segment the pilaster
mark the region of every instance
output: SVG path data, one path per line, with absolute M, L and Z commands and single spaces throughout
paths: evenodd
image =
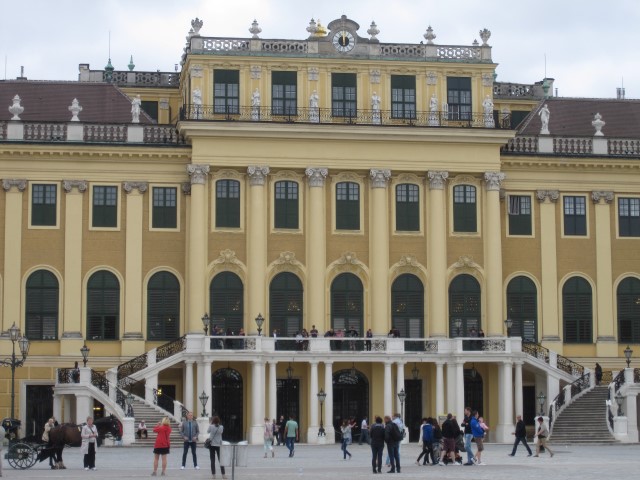
M 17 326 L 22 326 L 20 311 L 21 285 L 22 232 L 23 194 L 27 185 L 27 181 L 22 179 L 3 179 L 2 184 L 5 191 L 5 217 L 4 240 L 4 265 L 2 283 L 3 303 L 3 317 L 2 332 L 7 332 L 15 320 Z
M 484 241 L 486 284 L 486 303 L 487 332 L 489 336 L 504 335 L 504 328 L 502 306 L 502 257 L 499 189 L 506 175 L 502 172 L 485 172 L 484 177 L 486 188 L 485 215 L 485 231 L 483 237 Z
M 447 295 L 447 281 L 446 277 L 447 263 L 446 218 L 445 186 L 449 175 L 447 171 L 428 171 L 429 183 L 429 199 L 428 203 L 429 211 L 427 254 L 430 276 L 430 286 L 431 294 L 428 304 L 429 314 L 428 323 L 430 331 L 426 335 L 442 338 L 446 337 L 447 327 L 446 315 Z M 443 413 L 439 409 L 438 414 Z M 444 404 L 439 405 L 442 409 Z
M 326 398 L 324 404 L 324 417 L 323 421 L 325 432 L 327 438 L 333 438 L 335 431 L 333 424 L 333 374 L 332 372 L 333 362 L 324 362 L 325 368 L 324 390 L 326 394 Z
M 370 278 L 371 286 L 371 321 L 374 334 L 383 334 L 388 331 L 390 322 L 389 317 L 390 313 L 389 302 L 389 283 L 388 279 L 389 263 L 389 223 L 387 197 L 387 186 L 392 173 L 387 169 L 370 169 L 371 187 L 371 207 L 369 216 L 371 220 L 370 239 L 370 256 L 371 274 Z
M 392 388 L 391 367 L 392 363 L 389 361 L 384 361 L 384 375 L 383 379 L 384 383 L 384 397 L 383 401 L 384 411 L 384 415 L 391 415 L 393 406 L 392 399 Z
M 499 422 L 496 431 L 496 441 L 500 443 L 508 443 L 514 430 L 513 417 L 513 397 L 512 362 L 503 362 L 496 365 L 500 370 L 498 375 L 499 409 Z
M 444 361 L 436 361 L 436 415 L 442 415 L 446 414 L 444 404 Z
M 264 399 L 265 392 L 263 388 L 264 384 L 262 378 L 264 374 L 264 362 L 261 360 L 252 361 L 251 390 L 251 394 L 254 401 L 250 402 L 251 406 L 251 419 L 250 444 L 258 444 L 263 441 L 264 410 L 265 404 L 259 399 Z
M 266 309 L 265 284 L 267 261 L 267 205 L 265 183 L 270 170 L 268 166 L 248 166 L 247 173 L 249 180 L 249 201 L 247 241 L 247 266 L 251 274 L 247 278 L 248 302 L 248 317 L 252 318 L 262 313 L 268 318 Z M 266 332 L 270 331 L 270 324 L 267 320 L 267 324 L 263 327 Z
M 309 361 L 309 395 L 308 399 L 309 403 L 309 426 L 307 430 L 307 443 L 317 443 L 319 426 L 318 423 L 318 400 L 317 396 L 318 392 L 318 361 Z

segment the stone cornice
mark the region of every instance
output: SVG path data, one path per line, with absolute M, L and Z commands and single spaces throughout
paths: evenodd
M 191 155 L 191 145 L 164 147 L 159 147 L 153 144 L 132 146 L 128 144 L 109 144 L 107 148 L 103 145 L 92 147 L 88 145 L 76 144 L 69 146 L 63 146 L 59 144 L 46 146 L 31 144 L 8 144 L 0 141 L 0 161 L 5 157 L 12 159 L 29 156 L 30 160 L 52 158 L 58 159 L 99 158 L 97 159 L 113 158 L 125 160 L 133 159 L 139 161 L 143 159 L 151 160 L 164 159 L 173 161 L 177 159 L 189 162 Z
M 600 169 L 635 170 L 640 170 L 640 162 L 635 158 L 627 158 L 611 157 L 604 160 L 603 157 L 589 158 L 581 157 L 568 159 L 564 156 L 562 159 L 545 157 L 546 158 L 538 158 L 535 156 L 519 156 L 516 158 L 506 158 L 502 153 L 501 160 L 503 171 L 509 168 L 518 169 L 546 169 L 561 172 L 589 169 L 591 170 Z

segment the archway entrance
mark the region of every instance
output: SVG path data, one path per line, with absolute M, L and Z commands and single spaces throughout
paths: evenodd
M 349 419 L 353 417 L 356 421 L 357 429 L 353 433 L 359 435 L 362 418 L 365 416 L 370 420 L 369 409 L 369 383 L 365 375 L 355 369 L 346 369 L 335 372 L 333 376 L 333 423 L 336 433 L 336 442 L 340 441 L 340 426 L 343 419 Z
M 470 369 L 464 369 L 464 402 L 465 407 L 468 406 L 473 410 L 477 410 L 481 416 L 484 415 L 483 400 L 483 380 L 479 372 L 473 367 Z
M 212 415 L 218 415 L 224 428 L 224 441 L 237 442 L 244 439 L 243 416 L 243 384 L 242 375 L 236 370 L 228 367 L 219 369 L 212 374 Z

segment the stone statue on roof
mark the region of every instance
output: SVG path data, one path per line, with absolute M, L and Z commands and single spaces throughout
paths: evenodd
M 136 95 L 136 96 L 132 101 L 131 111 L 132 117 L 132 123 L 139 123 L 140 121 L 141 105 L 141 100 L 140 95 Z
M 541 122 L 541 127 L 540 134 L 544 134 L 546 135 L 550 134 L 549 128 L 550 112 L 546 103 L 537 114 L 540 116 Z

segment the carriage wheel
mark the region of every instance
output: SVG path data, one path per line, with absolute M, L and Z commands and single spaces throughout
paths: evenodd
M 28 469 L 36 463 L 37 457 L 37 452 L 29 445 L 25 443 L 16 443 L 9 448 L 7 459 L 10 466 L 15 469 Z

